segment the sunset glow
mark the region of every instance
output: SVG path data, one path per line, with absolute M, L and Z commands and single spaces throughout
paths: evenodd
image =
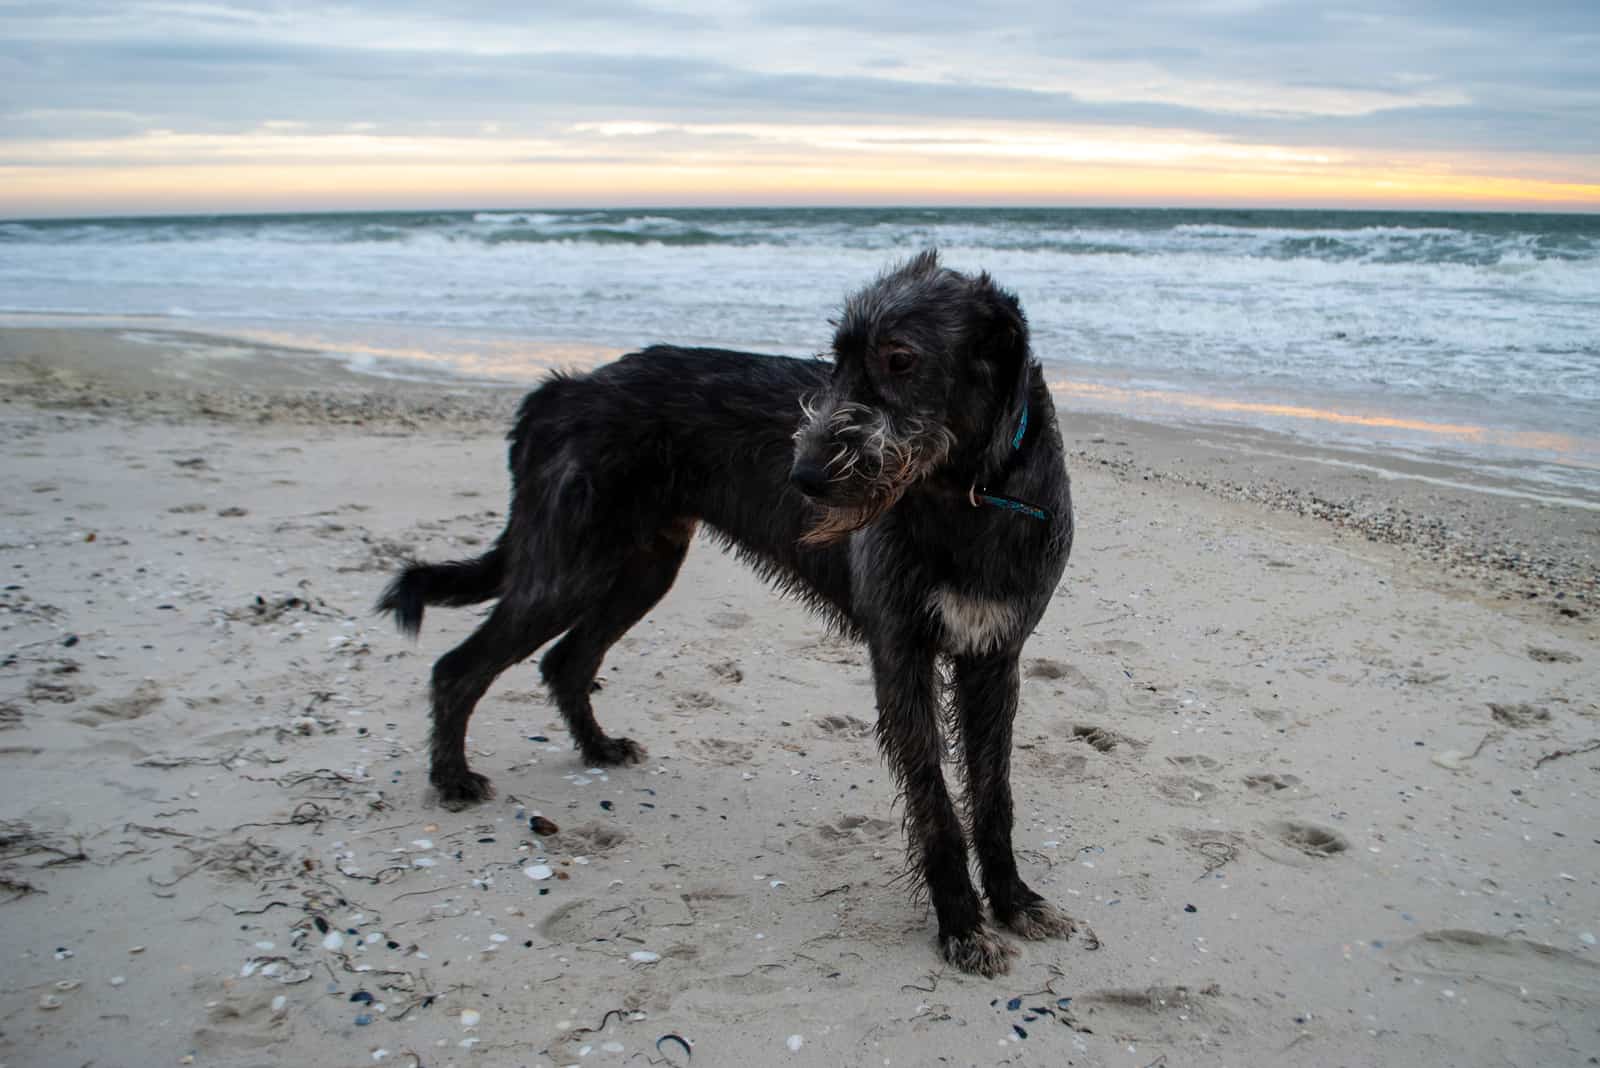
M 17 215 L 152 211 L 301 210 L 406 206 L 817 203 L 892 203 L 1218 205 L 1600 209 L 1600 183 L 1537 177 L 1539 161 L 1529 161 L 1517 175 L 1475 170 L 1472 159 L 1380 160 L 1348 152 L 1230 145 L 1213 141 L 1150 137 L 1076 139 L 1027 134 L 1008 139 L 954 133 L 949 142 L 874 142 L 868 130 L 765 130 L 760 148 L 667 150 L 621 160 L 599 160 L 549 141 L 377 137 L 355 133 L 320 136 L 273 133 L 211 137 L 159 133 L 129 142 L 55 142 L 12 146 L 30 165 L 0 168 L 0 211 Z

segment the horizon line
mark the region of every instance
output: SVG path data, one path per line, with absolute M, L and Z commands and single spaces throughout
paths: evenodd
M 657 211 L 1049 211 L 1124 212 L 1243 212 L 1440 215 L 1563 216 L 1600 218 L 1600 209 L 1561 207 L 1419 207 L 1295 205 L 1256 203 L 1234 205 L 1216 204 L 981 203 L 937 202 L 874 203 L 774 202 L 707 204 L 679 203 L 653 203 L 646 201 L 619 204 L 519 205 L 496 204 L 461 207 L 426 206 L 357 208 L 257 209 L 150 211 L 36 215 L 0 215 L 0 224 L 135 221 L 156 219 L 237 218 L 270 218 L 351 215 L 456 214 L 487 212 L 540 212 L 563 213 Z

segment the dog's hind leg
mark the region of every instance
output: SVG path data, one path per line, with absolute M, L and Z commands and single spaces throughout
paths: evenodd
M 676 520 L 657 532 L 648 545 L 629 556 L 608 591 L 578 619 L 572 628 L 541 660 L 541 671 L 576 746 L 588 763 L 601 766 L 640 762 L 645 755 L 644 748 L 629 738 L 607 736 L 594 717 L 590 698 L 594 682 L 608 649 L 650 610 L 671 587 L 685 557 L 696 523 L 692 520 Z
M 1012 845 L 1013 803 L 1010 785 L 1010 760 L 1013 726 L 1018 704 L 1019 675 L 1017 658 L 1008 654 L 985 657 L 958 657 L 954 664 L 956 711 L 963 740 L 969 820 L 985 893 L 998 922 L 1025 938 L 1069 937 L 1075 927 L 1074 922 L 1026 885 L 1018 873 Z
M 570 625 L 573 616 L 571 612 L 552 611 L 548 605 L 528 606 L 508 598 L 501 600 L 483 623 L 468 638 L 437 660 L 432 675 L 432 723 L 430 780 L 445 805 L 455 807 L 480 802 L 492 795 L 489 779 L 469 769 L 465 752 L 466 728 L 476 704 L 499 674 L 527 657 Z
M 877 729 L 879 744 L 903 792 L 910 859 L 922 875 L 938 920 L 941 951 L 946 960 L 962 970 L 991 977 L 1006 972 L 1017 950 L 984 923 L 981 904 L 968 873 L 967 848 L 961 823 L 948 792 L 940 765 L 943 749 L 939 695 L 934 650 L 911 643 L 871 641 L 871 648 L 879 711 Z

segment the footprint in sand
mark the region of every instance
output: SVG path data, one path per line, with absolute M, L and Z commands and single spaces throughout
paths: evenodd
M 1031 770 L 1049 772 L 1071 780 L 1084 778 L 1088 768 L 1088 758 L 1080 753 L 1061 752 L 1058 747 L 1047 744 L 1035 745 L 1017 745 L 1016 759 L 1022 766 Z
M 1296 791 L 1303 781 L 1295 775 L 1266 772 L 1255 772 L 1244 776 L 1242 780 L 1249 790 L 1255 793 L 1270 796 L 1286 791 Z
M 1108 705 L 1105 691 L 1081 670 L 1069 664 L 1046 658 L 1027 661 L 1024 667 L 1024 678 L 1048 683 L 1059 693 L 1064 695 L 1068 705 L 1082 714 L 1102 714 Z
M 1027 678 L 1034 678 L 1050 680 L 1059 679 L 1065 677 L 1069 669 L 1067 665 L 1048 658 L 1040 658 L 1028 661 L 1025 666 L 1024 673 Z
M 720 703 L 718 698 L 714 695 L 705 691 L 697 690 L 678 691 L 673 696 L 674 707 L 679 710 L 703 710 L 717 707 Z
M 577 856 L 592 856 L 603 855 L 623 844 L 629 839 L 627 833 L 617 826 L 598 822 L 591 822 L 575 827 L 569 827 L 543 840 L 550 853 Z
M 282 991 L 274 985 L 266 989 L 228 989 L 220 998 L 210 999 L 205 1022 L 193 1032 L 192 1045 L 212 1059 L 231 1058 L 249 1050 L 262 1050 L 285 1041 L 289 1036 L 286 1013 L 274 1008 L 274 1000 Z
M 1187 805 L 1202 805 L 1212 800 L 1219 791 L 1214 784 L 1192 776 L 1169 776 L 1157 779 L 1157 790 L 1161 795 L 1174 802 Z
M 872 725 L 858 718 L 844 714 L 830 714 L 817 720 L 817 727 L 820 732 L 826 735 L 851 739 L 865 737 L 873 731 Z
M 791 839 L 790 844 L 819 859 L 832 859 L 880 847 L 898 833 L 897 825 L 892 821 L 859 815 L 846 815 L 830 823 L 825 823 Z
M 1395 947 L 1394 966 L 1401 972 L 1485 983 L 1526 995 L 1531 991 L 1577 1001 L 1600 1011 L 1600 963 L 1579 954 L 1544 944 L 1461 929 L 1427 931 Z
M 1207 1035 L 1228 1030 L 1237 1025 L 1236 1015 L 1227 1008 L 1218 985 L 1212 984 L 1196 989 L 1180 986 L 1159 985 L 1141 989 L 1123 989 L 1115 988 L 1091 990 L 1074 997 L 1062 1017 L 1063 1022 L 1079 1033 L 1113 1036 L 1138 1036 L 1146 1042 L 1192 1044 L 1205 1040 Z
M 1551 719 L 1549 711 L 1542 707 L 1525 703 L 1511 704 L 1490 702 L 1488 706 L 1495 721 L 1515 729 L 1527 729 L 1548 724 Z
M 1298 821 L 1285 821 L 1273 825 L 1270 829 L 1278 841 L 1308 856 L 1316 858 L 1329 858 L 1349 849 L 1349 840 L 1336 830 Z
M 737 684 L 743 681 L 744 675 L 737 661 L 731 659 L 713 663 L 709 667 L 710 672 L 720 680 L 730 684 Z
M 1221 762 L 1208 756 L 1195 754 L 1197 755 L 1179 755 L 1166 757 L 1167 762 L 1184 770 L 1213 772 L 1221 768 Z
M 640 926 L 642 917 L 631 905 L 616 901 L 598 901 L 594 899 L 582 898 L 560 905 L 550 912 L 538 925 L 538 931 L 544 938 L 561 943 L 580 944 L 602 939 L 611 941 Z
M 1127 640 L 1107 640 L 1094 643 L 1091 647 L 1096 651 L 1106 655 L 1127 659 L 1133 659 L 1141 656 L 1147 651 L 1141 643 Z
M 754 746 L 750 743 L 712 737 L 686 741 L 683 745 L 686 754 L 700 762 L 721 765 L 733 765 L 747 763 L 752 760 L 754 753 Z
M 1091 724 L 1078 723 L 1071 725 L 1070 732 L 1073 739 L 1082 740 L 1101 753 L 1109 753 L 1123 745 L 1133 749 L 1143 748 L 1143 744 L 1125 735 L 1110 729 Z
M 64 661 L 53 667 L 41 669 L 30 680 L 24 694 L 27 700 L 34 703 L 47 703 L 70 704 L 93 693 L 93 687 L 69 681 L 63 676 L 74 674 L 78 671 L 76 663 Z
M 143 717 L 160 705 L 164 697 L 161 687 L 154 682 L 146 680 L 131 694 L 122 698 L 95 704 L 69 717 L 72 722 L 91 727 L 98 727 L 112 723 L 132 721 Z

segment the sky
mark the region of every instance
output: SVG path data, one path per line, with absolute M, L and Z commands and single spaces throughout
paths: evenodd
M 1390 3 L 1331 0 L 1140 0 L 1073 2 L 602 0 L 268 2 L 264 0 L 0 0 L 0 216 L 409 208 L 855 204 L 1286 206 L 1600 211 L 1600 0 L 1418 0 Z

